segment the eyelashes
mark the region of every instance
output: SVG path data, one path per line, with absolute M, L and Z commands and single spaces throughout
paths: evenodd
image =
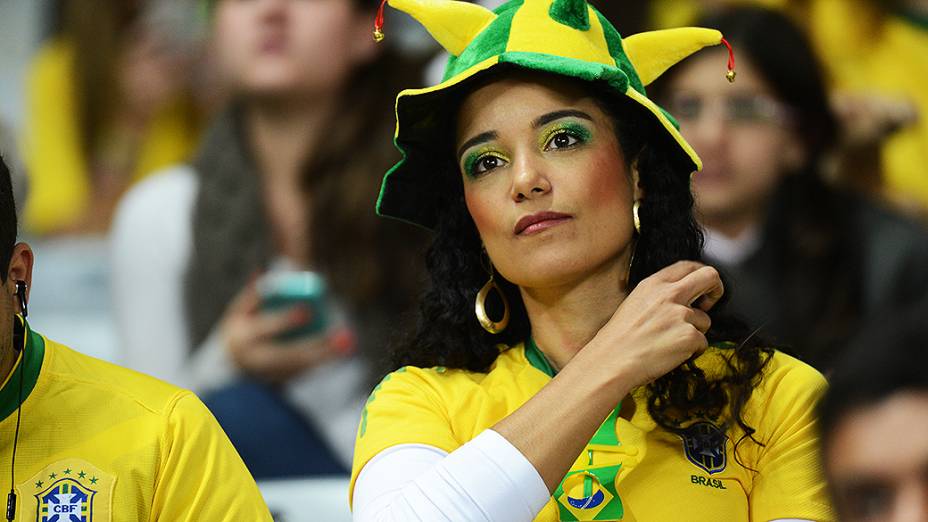
M 542 134 L 538 144 L 540 149 L 545 151 L 569 148 L 587 143 L 592 140 L 592 132 L 585 126 L 579 123 L 573 122 L 561 122 L 549 128 Z
M 545 152 L 554 152 L 572 149 L 589 143 L 593 138 L 593 133 L 588 127 L 580 123 L 571 121 L 564 121 L 552 125 L 544 130 L 539 136 L 537 144 L 538 150 Z M 477 178 L 491 171 L 509 164 L 512 160 L 503 152 L 492 145 L 484 145 L 464 155 L 461 167 L 464 174 L 471 178 Z
M 470 177 L 474 178 L 510 162 L 509 158 L 500 151 L 487 147 L 482 147 L 466 155 L 463 166 L 464 173 Z

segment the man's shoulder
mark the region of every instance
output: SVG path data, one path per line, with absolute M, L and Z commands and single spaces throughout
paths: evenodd
M 188 396 L 196 398 L 193 393 L 156 378 L 79 352 L 55 341 L 44 338 L 46 354 L 45 361 L 48 366 L 41 371 L 55 384 L 64 386 L 69 393 L 80 396 L 98 405 L 97 408 L 119 408 L 121 415 L 130 414 L 128 410 L 135 409 L 140 413 L 168 417 L 177 402 Z

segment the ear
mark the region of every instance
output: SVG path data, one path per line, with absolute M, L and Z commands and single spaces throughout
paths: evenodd
M 16 290 L 16 282 L 21 281 L 25 282 L 27 286 L 27 300 L 31 289 L 34 258 L 33 252 L 28 244 L 22 242 L 15 245 L 7 273 L 6 288 L 10 295 L 15 296 Z M 17 297 L 15 310 L 18 312 L 21 308 L 21 303 L 19 303 Z

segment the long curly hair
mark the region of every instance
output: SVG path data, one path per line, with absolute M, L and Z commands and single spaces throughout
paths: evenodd
M 458 168 L 450 157 L 437 174 L 445 177 L 445 190 L 436 195 L 441 213 L 425 260 L 431 283 L 421 297 L 416 329 L 391 351 L 393 368 L 405 366 L 454 368 L 486 373 L 498 355 L 500 343 L 513 345 L 527 340 L 532 330 L 518 287 L 498 274 L 494 275 L 509 302 L 511 318 L 508 328 L 496 336 L 483 330 L 472 313 L 476 294 L 488 278 L 478 231 L 466 208 Z M 693 198 L 690 188 L 691 161 L 683 154 L 665 131 L 658 129 L 642 107 L 601 86 L 584 84 L 606 112 L 612 116 L 618 139 L 629 165 L 636 159 L 641 185 L 648 196 L 639 209 L 641 228 L 629 274 L 629 292 L 644 279 L 679 260 L 699 260 L 704 237 L 693 216 Z M 710 378 L 691 359 L 647 386 L 647 409 L 658 426 L 680 435 L 691 423 L 702 420 L 715 422 L 726 435 L 735 423 L 742 429 L 743 437 L 751 437 L 755 430 L 744 421 L 744 406 L 759 381 L 772 349 L 766 347 L 742 321 L 726 313 L 724 299 L 709 313 L 713 324 L 707 335 L 710 344 L 729 350 L 728 371 Z

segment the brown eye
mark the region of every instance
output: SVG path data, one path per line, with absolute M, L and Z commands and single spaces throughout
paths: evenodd
M 507 161 L 504 157 L 499 156 L 498 153 L 488 152 L 471 161 L 468 161 L 463 168 L 466 174 L 473 177 L 477 177 L 506 165 Z
M 559 132 L 552 137 L 549 143 L 548 149 L 562 149 L 571 147 L 579 143 L 578 138 L 567 132 Z
M 498 167 L 500 163 L 499 158 L 492 156 L 487 156 L 478 161 L 478 172 L 484 172 Z

